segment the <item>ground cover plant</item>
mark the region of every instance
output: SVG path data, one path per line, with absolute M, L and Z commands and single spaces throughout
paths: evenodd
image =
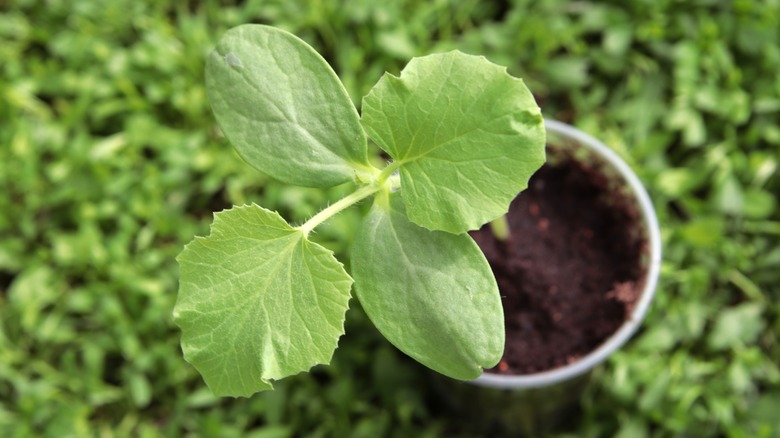
M 478 427 L 451 415 L 424 368 L 400 355 L 376 332 L 357 303 L 346 313 L 346 332 L 330 365 L 277 382 L 275 390 L 236 400 L 213 397 L 196 370 L 181 358 L 180 332 L 171 319 L 179 275 L 175 257 L 194 235 L 208 235 L 212 211 L 255 202 L 299 224 L 352 191 L 348 184 L 326 189 L 289 187 L 246 166 L 215 127 L 204 86 L 204 63 L 211 48 L 229 28 L 246 22 L 281 26 L 311 44 L 333 66 L 356 106 L 385 70 L 397 75 L 410 57 L 455 49 L 483 55 L 526 81 L 548 117 L 572 123 L 619 151 L 646 183 L 661 220 L 665 254 L 661 284 L 642 331 L 598 370 L 583 400 L 583 413 L 568 436 L 774 436 L 780 396 L 778 321 L 780 294 L 779 128 L 780 6 L 777 1 L 544 1 L 254 2 L 90 1 L 15 1 L 0 5 L 0 251 L 0 436 L 448 436 L 480 434 Z M 367 204 L 346 210 L 319 227 L 311 239 L 333 251 L 350 268 L 350 231 L 366 212 Z
M 206 65 L 207 90 L 220 126 L 245 161 L 267 174 L 295 186 L 328 187 L 353 181 L 355 190 L 298 226 L 291 226 L 277 213 L 252 204 L 216 213 L 209 237 L 196 239 L 180 254 L 181 286 L 173 317 L 183 331 L 182 346 L 186 358 L 197 368 L 217 395 L 246 395 L 272 388 L 271 382 L 329 362 L 341 336 L 353 282 L 362 307 L 383 336 L 407 354 L 432 369 L 456 379 L 474 379 L 501 359 L 504 347 L 503 311 L 497 285 L 486 259 L 467 233 L 506 213 L 510 203 L 544 161 L 545 136 L 541 112 L 523 82 L 484 58 L 453 51 L 412 59 L 398 77 L 386 74 L 363 100 L 360 118 L 335 72 L 309 45 L 288 32 L 269 26 L 242 25 L 225 33 Z M 373 195 L 373 207 L 355 231 L 351 277 L 329 250 L 308 239 L 314 229 L 338 213 Z M 368 137 L 393 159 L 381 170 L 368 162 Z

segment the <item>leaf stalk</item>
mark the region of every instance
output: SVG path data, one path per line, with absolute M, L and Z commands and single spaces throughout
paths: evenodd
M 310 232 L 319 225 L 340 212 L 380 190 L 383 186 L 379 184 L 373 184 L 364 186 L 321 211 L 311 218 L 306 223 L 296 228 L 304 232 L 304 237 L 308 237 Z
M 395 170 L 401 165 L 397 162 L 393 162 L 384 169 L 383 169 L 378 178 L 370 184 L 362 186 L 354 192 L 319 212 L 302 225 L 296 228 L 302 231 L 307 239 L 310 232 L 319 225 L 349 207 L 383 189 L 390 190 L 394 190 L 400 187 L 400 177 L 394 174 Z
M 400 161 L 393 161 L 387 166 L 382 170 L 378 177 L 379 184 L 382 184 L 390 178 L 395 172 L 403 163 Z

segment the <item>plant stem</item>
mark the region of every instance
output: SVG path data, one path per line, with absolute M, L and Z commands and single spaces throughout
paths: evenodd
M 510 230 L 507 219 L 506 215 L 502 215 L 494 220 L 490 223 L 491 230 L 494 236 L 500 241 L 506 241 L 510 234 Z
M 321 211 L 311 218 L 306 223 L 296 228 L 302 230 L 305 238 L 316 227 L 338 213 L 380 190 L 384 184 L 372 184 L 364 186 Z
M 304 237 L 308 237 L 309 233 L 315 228 L 336 214 L 384 188 L 387 190 L 394 190 L 400 187 L 400 177 L 394 173 L 401 163 L 397 162 L 393 162 L 384 169 L 372 183 L 361 187 L 354 192 L 319 212 L 302 225 L 296 228 L 304 232 Z
M 381 184 L 385 182 L 388 178 L 392 176 L 395 171 L 401 166 L 402 162 L 398 161 L 393 161 L 387 166 L 383 169 L 379 175 L 378 180 Z

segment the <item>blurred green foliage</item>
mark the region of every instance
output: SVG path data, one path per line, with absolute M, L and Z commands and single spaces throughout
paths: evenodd
M 0 5 L 0 262 L 0 436 L 132 436 L 400 436 L 477 435 L 484 431 L 448 412 L 428 373 L 384 343 L 357 307 L 348 313 L 348 329 L 332 365 L 278 384 L 277 391 L 237 400 L 214 398 L 193 369 L 183 361 L 171 317 L 178 275 L 174 257 L 193 236 L 207 234 L 212 211 L 253 201 L 277 209 L 292 222 L 303 220 L 350 188 L 325 191 L 284 187 L 245 166 L 218 132 L 208 107 L 203 84 L 203 57 L 227 28 L 246 22 L 269 23 L 298 34 L 323 53 L 343 79 L 356 103 L 385 70 L 396 74 L 411 56 L 452 48 L 486 56 L 527 80 L 547 116 L 570 122 L 604 140 L 628 160 L 646 182 L 662 222 L 665 251 L 662 282 L 642 332 L 598 370 L 583 398 L 583 417 L 572 426 L 571 436 L 780 436 L 780 303 L 780 177 L 780 0 L 494 1 L 258 1 L 18 0 Z M 343 255 L 348 247 L 347 231 L 360 212 L 351 210 L 323 226 L 316 238 Z

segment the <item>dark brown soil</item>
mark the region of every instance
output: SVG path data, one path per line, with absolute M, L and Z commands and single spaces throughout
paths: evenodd
M 485 253 L 495 273 L 504 305 L 507 343 L 504 356 L 498 366 L 490 371 L 508 374 L 529 374 L 559 367 L 575 361 L 596 348 L 620 327 L 631 312 L 641 290 L 644 274 L 641 259 L 645 244 L 635 231 L 640 220 L 636 207 L 620 193 L 606 203 L 604 194 L 609 186 L 607 179 L 592 166 L 567 160 L 553 167 L 546 165 L 535 174 L 526 190 L 512 203 L 508 217 L 511 235 L 507 241 L 502 242 L 495 239 L 488 225 L 471 234 Z

